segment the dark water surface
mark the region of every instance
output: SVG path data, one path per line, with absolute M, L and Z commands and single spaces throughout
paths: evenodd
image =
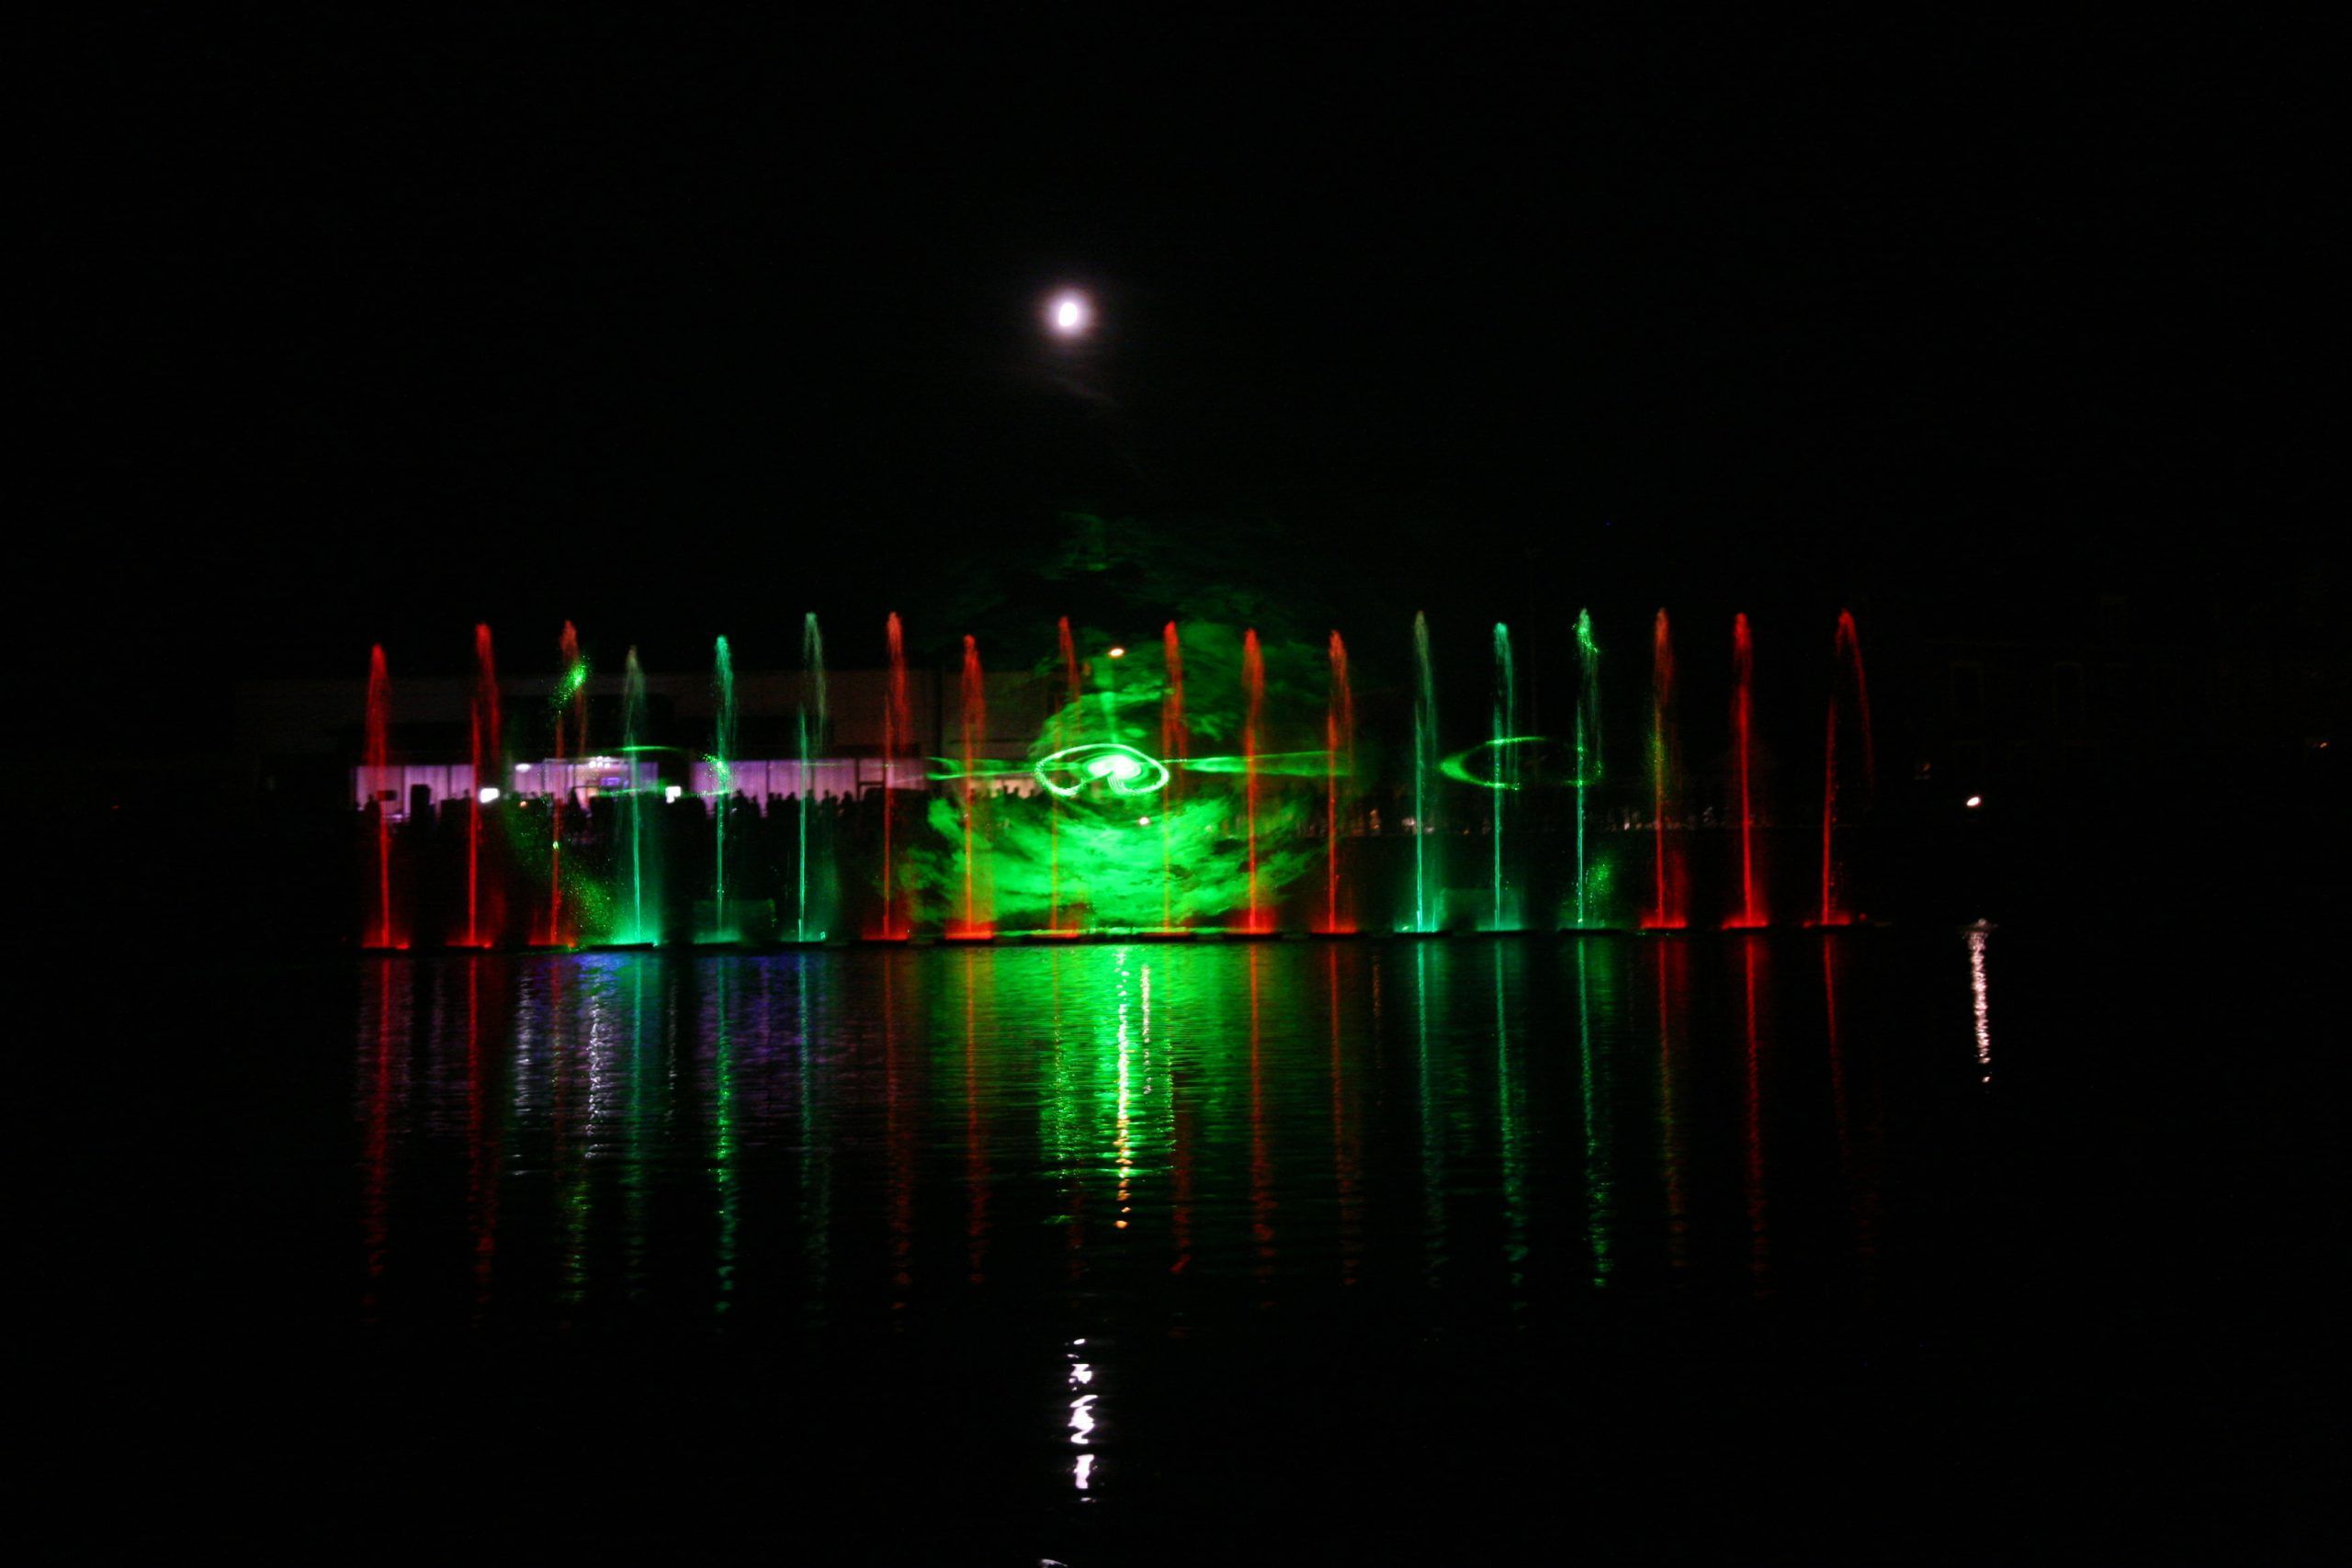
M 2315 1160 L 2290 1112 L 2304 1090 L 2256 995 L 2187 990 L 2166 946 L 1939 929 L 1819 934 L 448 958 L 175 970 L 167 1009 L 124 1010 L 74 1115 L 44 1119 L 70 1191 L 50 1257 L 70 1400 L 51 1451 L 127 1486 L 158 1527 L 209 1537 L 476 1547 L 752 1541 L 852 1561 L 1063 1562 L 1697 1558 L 2006 1561 L 2169 1540 L 2314 1549 L 2326 1315 L 2299 1287 L 2323 1251 Z

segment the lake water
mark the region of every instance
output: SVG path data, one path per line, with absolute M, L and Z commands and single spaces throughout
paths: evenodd
M 371 1540 L 492 1549 L 753 1539 L 858 1561 L 1126 1562 L 1661 1556 L 2002 1560 L 2027 1537 L 2077 1546 L 2214 1519 L 2191 1500 L 2293 1493 L 2303 1416 L 2293 1351 L 2219 1337 L 2212 1311 L 2301 1268 L 2300 1235 L 2197 1171 L 2261 1144 L 2258 1100 L 2180 1081 L 2188 1017 L 2047 935 L 1925 928 L 1836 933 L 460 957 L 187 969 L 171 979 L 181 1007 L 234 1019 L 197 1054 L 157 1054 L 136 1014 L 86 1091 L 94 1107 L 56 1256 L 90 1383 L 65 1447 L 140 1472 L 189 1529 L 359 1518 Z M 2199 1411 L 2260 1412 L 2225 1441 Z

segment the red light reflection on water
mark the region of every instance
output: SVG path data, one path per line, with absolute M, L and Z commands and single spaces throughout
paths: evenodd
M 1361 1120 L 1355 1110 L 1348 1069 L 1340 984 L 1340 952 L 1337 947 L 1326 949 L 1327 998 L 1330 1044 L 1329 1066 L 1334 1175 L 1339 1210 L 1340 1264 L 1343 1285 L 1357 1284 L 1363 1237 L 1363 1201 L 1361 1173 L 1362 1151 Z
M 486 1105 L 495 1086 L 495 1057 L 485 1032 L 481 1005 L 484 964 L 467 964 L 466 1122 L 469 1222 L 474 1313 L 478 1320 L 488 1309 L 493 1280 L 498 1226 L 500 1145 Z
M 1758 1010 L 1758 970 L 1763 950 L 1761 942 L 1751 942 L 1739 944 L 1743 975 L 1743 1100 L 1742 1141 L 1744 1195 L 1749 1230 L 1750 1269 L 1760 1291 L 1770 1274 L 1769 1214 L 1763 1126 L 1762 1046 Z
M 1690 1210 L 1683 1179 L 1688 1158 L 1685 1131 L 1678 1104 L 1678 1089 L 1682 1070 L 1680 1032 L 1676 1017 L 1677 999 L 1687 993 L 1689 949 L 1679 942 L 1649 946 L 1656 975 L 1659 1072 L 1660 1156 L 1666 1204 L 1668 1260 L 1674 1268 L 1687 1267 L 1689 1260 Z
M 1540 1307 L 1607 1279 L 1611 1292 L 1731 1288 L 1806 1300 L 1830 1246 L 1842 1290 L 1881 1237 L 1872 1040 L 1901 1043 L 1869 964 L 1887 938 L 1825 935 L 1816 1017 L 1808 966 L 1774 971 L 1774 941 L 1585 940 L 1566 971 L 1505 943 L 896 951 L 713 959 L 655 954 L 458 958 L 365 966 L 349 1106 L 358 1136 L 357 1224 L 335 1238 L 371 1316 L 446 1309 L 452 1322 L 525 1314 L 601 1323 L 626 1302 L 658 1311 L 734 1252 L 733 1220 L 709 1221 L 741 1185 L 742 1310 L 936 1321 L 985 1307 L 1162 1293 L 1173 1325 L 1261 1305 L 1388 1310 L 1427 1280 L 1467 1308 Z M 1575 1181 L 1579 1156 L 1590 1280 L 1578 1283 Z M 439 1000 L 429 1032 L 405 1018 L 411 987 Z M 1968 943 L 1981 1000 L 1984 938 Z M 1071 1457 L 1105 1452 L 1091 1427 Z
M 965 1179 L 967 1190 L 966 1225 L 967 1276 L 970 1284 L 982 1285 L 989 1237 L 989 1168 L 987 1128 L 981 1107 L 977 1004 L 978 953 L 967 951 L 964 955 L 964 1022 Z
M 1843 941 L 1832 940 L 1823 943 L 1826 1042 L 1842 1182 L 1848 1194 L 1857 1257 L 1867 1262 L 1875 1258 L 1877 1224 L 1876 1119 L 1866 1111 L 1858 1118 L 1851 1053 L 1841 1021 L 1840 1010 L 1844 966 Z
M 379 1294 L 389 1254 L 393 1139 L 391 1126 L 399 1097 L 395 1062 L 401 1041 L 395 1002 L 408 976 L 405 968 L 385 964 L 369 966 L 365 1016 L 372 1027 L 363 1028 L 362 1038 L 368 1043 L 362 1113 L 362 1182 L 360 1215 L 366 1277 L 362 1299 L 363 1317 L 371 1323 L 380 1304 Z
M 1276 1267 L 1275 1179 L 1266 1113 L 1266 1098 L 1261 1027 L 1261 949 L 1251 947 L 1247 952 L 1249 987 L 1248 1019 L 1250 1077 L 1250 1200 L 1254 1258 L 1253 1277 L 1261 1282 L 1271 1282 Z
M 915 1152 L 911 1094 L 901 1079 L 903 1068 L 896 1024 L 898 1014 L 893 994 L 897 960 L 891 958 L 881 964 L 881 1020 L 885 1065 L 886 1144 L 888 1162 L 888 1198 L 892 1284 L 898 1292 L 892 1303 L 893 1311 L 903 1309 L 912 1283 L 913 1212 L 915 1190 Z

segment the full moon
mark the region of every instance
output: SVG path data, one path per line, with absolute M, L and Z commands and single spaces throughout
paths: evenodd
M 1075 291 L 1063 291 L 1053 298 L 1049 304 L 1047 317 L 1052 329 L 1057 335 L 1066 338 L 1074 338 L 1086 333 L 1091 325 L 1093 313 L 1091 301 L 1082 294 Z

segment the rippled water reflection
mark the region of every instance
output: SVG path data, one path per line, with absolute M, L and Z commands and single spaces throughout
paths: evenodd
M 2335 1391 L 2335 931 L 2121 925 L 2025 906 L 1998 928 L 1152 946 L 340 960 L 241 950 L 115 956 L 104 978 L 41 980 L 87 1019 L 34 1037 L 28 1059 L 68 1068 L 59 1090 L 23 1098 L 38 1185 L 13 1261 L 30 1284 L 35 1490 L 62 1499 L 128 1476 L 135 1517 L 192 1535 L 511 1552 L 714 1545 L 919 1564 L 1447 1561 L 2009 1561 L 2054 1556 L 2333 1561 Z
M 366 1310 L 382 1315 L 540 1318 L 659 1312 L 823 1320 L 957 1308 L 980 1292 L 1272 1309 L 1335 1290 L 1462 1294 L 1503 1313 L 1689 1279 L 1770 1292 L 1787 1279 L 1863 1280 L 1880 1247 L 1886 1018 L 1866 978 L 1867 941 L 1838 937 L 1801 942 L 1584 941 L 849 952 L 683 958 L 643 954 L 379 964 L 368 973 L 356 1060 Z M 1937 1023 L 1948 1072 L 1971 1078 L 1990 1052 L 1982 935 L 1954 955 L 1954 991 Z
M 353 1311 L 376 1332 L 719 1334 L 820 1348 L 936 1327 L 1035 1399 L 974 1427 L 1001 1433 L 1019 1474 L 1057 1473 L 1072 1502 L 1117 1501 L 1127 1475 L 1129 1451 L 1216 1439 L 1183 1400 L 1186 1381 L 1247 1359 L 1283 1343 L 1349 1343 L 1376 1366 L 1382 1347 L 1457 1333 L 1571 1330 L 1604 1352 L 1709 1323 L 1759 1323 L 1787 1301 L 1815 1333 L 1869 1332 L 1890 1269 L 1953 1242 L 1936 1200 L 1917 1224 L 1889 1194 L 1935 1192 L 1934 1158 L 1913 1166 L 1905 1133 L 1973 1115 L 1994 1064 L 1986 938 L 1943 939 L 1911 964 L 1872 933 L 1699 941 L 1600 939 L 487 957 L 380 963 L 365 971 L 355 1069 L 359 1157 Z

